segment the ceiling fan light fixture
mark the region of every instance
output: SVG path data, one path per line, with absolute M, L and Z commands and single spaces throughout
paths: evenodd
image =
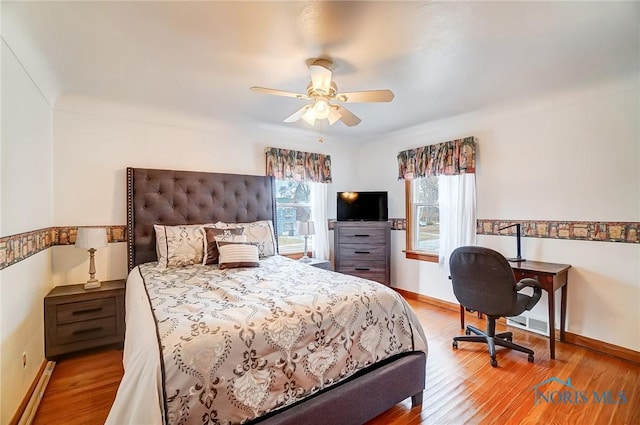
M 302 119 L 310 125 L 314 127 L 316 119 L 316 114 L 314 108 L 310 107 L 312 108 L 308 108 L 302 116 Z
M 313 109 L 316 119 L 325 119 L 329 116 L 331 109 L 329 104 L 326 99 L 322 98 L 318 98 L 315 102 L 312 109 Z

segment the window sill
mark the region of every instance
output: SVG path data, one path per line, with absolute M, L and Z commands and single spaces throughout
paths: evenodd
M 403 250 L 407 259 L 411 259 L 430 262 L 439 263 L 439 257 L 437 254 L 429 253 L 422 251 Z

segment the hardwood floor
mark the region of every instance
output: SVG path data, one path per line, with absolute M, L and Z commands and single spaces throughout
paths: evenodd
M 556 346 L 556 360 L 549 360 L 548 338 L 513 328 L 514 341 L 530 347 L 536 352 L 535 364 L 527 363 L 527 355 L 499 348 L 497 358 L 499 367 L 491 368 L 485 345 L 460 342 L 458 350 L 451 347 L 451 337 L 461 333 L 458 313 L 416 301 L 410 300 L 424 328 L 428 339 L 427 382 L 422 406 L 411 409 L 410 400 L 406 400 L 371 421 L 366 425 L 471 424 L 640 424 L 640 365 L 596 353 L 579 347 L 558 342 Z M 121 364 L 122 352 L 111 350 L 78 355 L 61 360 L 56 366 L 34 421 L 35 425 L 72 425 L 104 423 L 123 372 Z M 533 388 L 552 377 L 570 384 L 570 388 L 555 380 L 539 386 L 537 398 Z M 484 328 L 484 322 L 468 314 L 467 323 Z

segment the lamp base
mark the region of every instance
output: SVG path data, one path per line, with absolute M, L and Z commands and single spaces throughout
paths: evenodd
M 95 289 L 100 288 L 101 284 L 101 282 L 97 280 L 94 279 L 94 280 L 87 281 L 84 285 L 84 289 Z
M 527 261 L 523 258 L 519 257 L 516 257 L 512 258 L 508 258 L 506 259 L 510 262 L 523 262 Z

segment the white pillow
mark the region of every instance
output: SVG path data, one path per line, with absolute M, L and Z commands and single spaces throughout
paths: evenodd
M 273 225 L 270 220 L 263 220 L 249 223 L 229 223 L 219 222 L 215 224 L 215 227 L 220 228 L 232 228 L 243 227 L 247 241 L 257 245 L 259 251 L 259 255 L 261 258 L 277 255 L 277 248 L 275 240 Z
M 225 269 L 243 267 L 259 267 L 259 259 L 258 248 L 256 245 L 246 242 L 226 242 L 220 241 L 218 243 L 219 257 L 219 269 Z
M 205 242 L 206 238 L 202 225 L 184 225 L 174 226 L 154 225 L 154 229 L 156 233 L 156 251 L 158 259 L 158 265 L 162 267 L 182 267 L 190 265 L 202 263 L 205 250 Z

